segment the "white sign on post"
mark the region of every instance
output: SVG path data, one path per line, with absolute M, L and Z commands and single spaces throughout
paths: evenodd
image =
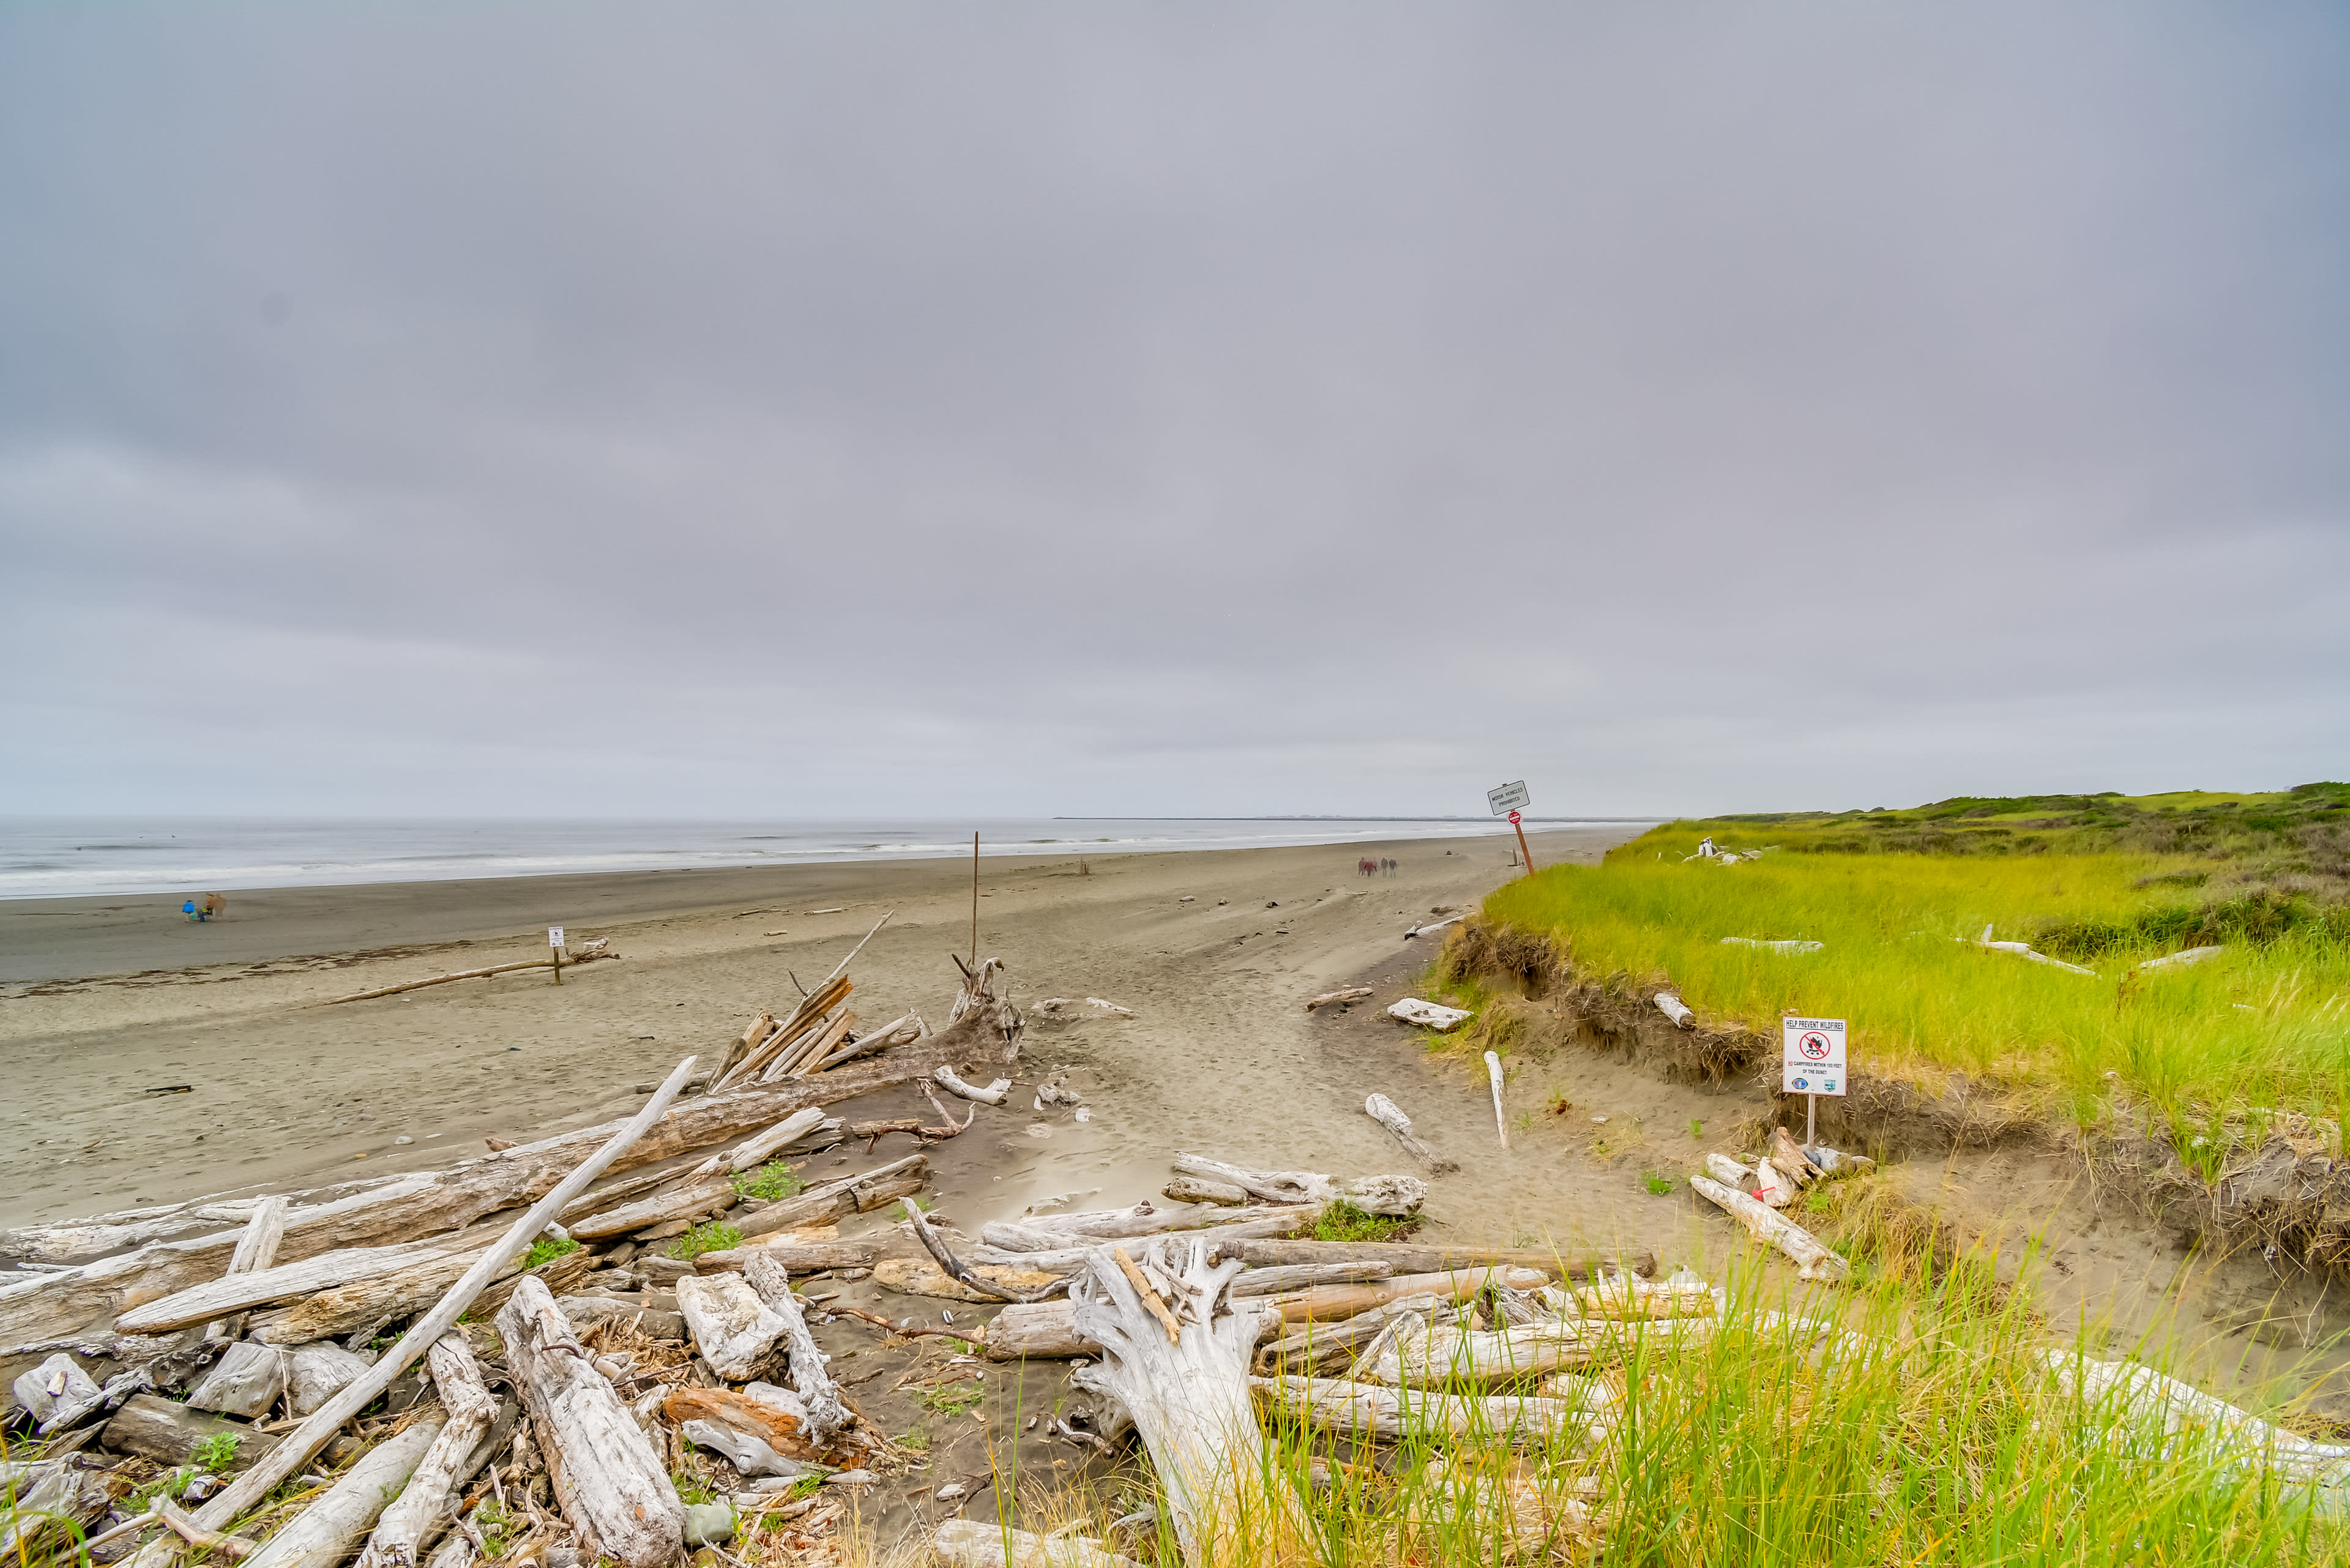
M 566 946 L 564 928 L 551 925 L 548 929 L 548 941 L 551 949 L 561 949 Z
M 1786 1017 L 1783 1021 L 1783 1093 L 1843 1096 L 1846 1092 L 1846 1020 Z
M 1487 792 L 1492 815 L 1502 815 L 1526 808 L 1531 802 L 1525 783 L 1522 780 L 1500 786 Z

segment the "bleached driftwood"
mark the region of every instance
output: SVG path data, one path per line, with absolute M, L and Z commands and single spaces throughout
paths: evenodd
M 359 1558 L 359 1568 L 413 1568 L 455 1515 L 458 1499 L 454 1492 L 464 1466 L 498 1414 L 498 1401 L 487 1391 L 466 1337 L 452 1331 L 427 1350 L 427 1366 L 447 1419 L 439 1435 L 421 1459 L 397 1500 L 384 1510 Z
M 244 1560 L 248 1568 L 330 1568 L 343 1561 L 366 1535 L 390 1501 L 399 1493 L 443 1428 L 438 1419 L 426 1419 L 412 1425 L 363 1454 L 325 1494 L 309 1504 Z
M 426 1309 L 479 1257 L 477 1250 L 453 1251 L 378 1278 L 339 1286 L 295 1300 L 290 1305 L 254 1316 L 250 1336 L 268 1343 L 295 1345 L 352 1333 Z M 567 1289 L 584 1278 L 594 1258 L 583 1250 L 556 1258 L 536 1271 L 552 1290 Z M 521 1274 L 527 1255 L 519 1252 L 499 1266 L 478 1303 L 484 1316 L 506 1300 L 506 1282 Z
M 1440 1386 L 1456 1381 L 1484 1382 L 1534 1376 L 1587 1365 L 1601 1351 L 1601 1330 L 1575 1320 L 1553 1318 L 1496 1331 L 1474 1332 L 1444 1323 L 1407 1322 L 1357 1369 L 1357 1376 L 1389 1386 Z
M 590 1556 L 608 1556 L 632 1568 L 663 1568 L 681 1554 L 684 1512 L 665 1466 L 607 1377 L 594 1368 L 564 1315 L 542 1284 L 526 1279 L 495 1320 L 510 1367 L 549 1471 L 557 1503 Z
M 748 1244 L 736 1248 L 702 1252 L 693 1259 L 693 1269 L 699 1273 L 742 1272 L 752 1256 L 764 1254 L 789 1272 L 803 1273 L 837 1269 L 871 1268 L 878 1258 L 883 1242 L 874 1240 L 847 1241 L 795 1241 L 787 1231 L 783 1239 L 769 1244 Z
M 1224 1310 L 1224 1291 L 1240 1264 L 1209 1265 L 1202 1239 L 1162 1237 L 1147 1251 L 1142 1269 L 1180 1330 L 1180 1336 L 1162 1332 L 1125 1270 L 1139 1266 L 1111 1248 L 1103 1247 L 1073 1288 L 1076 1328 L 1104 1346 L 1099 1378 L 1133 1420 L 1148 1453 L 1186 1563 L 1201 1568 L 1237 1560 L 1243 1546 L 1252 1556 L 1284 1557 L 1305 1542 L 1306 1521 L 1281 1467 L 1273 1461 L 1253 1408 L 1247 1371 L 1251 1351 L 1263 1325 L 1261 1313 Z
M 1187 1204 L 1204 1203 L 1225 1207 L 1235 1207 L 1247 1204 L 1250 1196 L 1246 1190 L 1235 1184 L 1177 1175 L 1161 1187 L 1161 1195 L 1177 1203 Z
M 1711 1287 L 1700 1281 L 1654 1282 L 1617 1277 L 1573 1293 L 1586 1317 L 1624 1320 L 1714 1316 L 1718 1303 Z
M 1358 986 L 1341 989 L 1310 998 L 1305 1004 L 1305 1011 L 1311 1012 L 1326 1005 L 1347 1003 L 1367 998 L 1374 994 L 1373 987 Z
M 807 1413 L 808 1439 L 821 1448 L 847 1425 L 849 1417 L 837 1390 L 826 1370 L 826 1358 L 812 1335 L 800 1303 L 790 1289 L 789 1276 L 770 1252 L 754 1251 L 746 1262 L 743 1275 L 768 1310 L 785 1320 L 788 1361 L 788 1382 Z
M 739 1199 L 730 1181 L 723 1179 L 691 1183 L 671 1193 L 658 1194 L 600 1214 L 590 1215 L 566 1227 L 574 1239 L 589 1241 L 646 1230 L 676 1220 L 692 1220 L 734 1205 Z
M 919 1192 L 927 1182 L 929 1171 L 927 1155 L 917 1152 L 863 1173 L 821 1184 L 794 1197 L 767 1205 L 735 1222 L 746 1240 L 780 1231 L 835 1222 L 855 1213 L 870 1211 L 908 1194 Z
M 1393 1262 L 1367 1261 L 1311 1263 L 1249 1269 L 1232 1280 L 1227 1293 L 1233 1298 L 1268 1295 L 1326 1284 L 1363 1282 L 1388 1279 L 1394 1272 Z
M 1505 1149 L 1509 1147 L 1503 1104 L 1503 1069 L 1498 1053 L 1489 1050 L 1484 1053 L 1484 1061 L 1488 1073 L 1490 1089 L 1500 1145 Z
M 2007 953 L 2043 965 L 2095 978 L 2097 971 L 2085 966 L 2072 963 L 2038 952 L 2027 943 L 2019 941 L 1998 941 L 1991 940 L 1992 927 L 1987 925 L 1981 939 L 1960 939 L 1961 942 L 1985 950 Z
M 1305 1171 L 1261 1171 L 1180 1151 L 1172 1161 L 1173 1168 L 1182 1174 L 1231 1182 L 1272 1203 L 1326 1204 L 1344 1199 L 1370 1213 L 1401 1217 L 1417 1212 L 1427 1197 L 1426 1184 L 1416 1177 L 1393 1174 L 1364 1177 L 1341 1184 L 1326 1174 Z
M 332 1188 L 333 1200 L 290 1209 L 278 1262 L 296 1261 L 335 1248 L 448 1233 L 495 1211 L 531 1205 L 620 1131 L 626 1118 L 502 1150 L 439 1172 L 424 1172 L 370 1189 Z M 93 1319 L 221 1276 L 242 1231 L 228 1231 L 153 1243 L 17 1284 L 0 1285 L 0 1345 L 30 1343 L 71 1334 Z M 934 1041 L 899 1054 L 786 1085 L 696 1097 L 636 1137 L 613 1169 L 650 1166 L 765 1127 L 802 1106 L 829 1104 L 928 1075 L 941 1058 Z M 233 1216 L 241 1228 L 250 1210 Z
M 992 1106 L 1002 1106 L 1008 1096 L 1013 1082 L 1007 1078 L 996 1078 L 982 1089 L 964 1081 L 950 1066 L 941 1065 L 932 1075 L 934 1081 L 948 1091 L 964 1099 Z
M 965 1267 L 954 1255 L 910 1197 L 901 1200 L 908 1225 L 944 1273 L 983 1298 L 1011 1303 L 1037 1301 L 1057 1292 L 1060 1282 L 1034 1291 L 1017 1289 L 981 1275 Z
M 998 1524 L 963 1519 L 950 1519 L 940 1524 L 930 1542 L 931 1552 L 949 1568 L 1143 1568 L 1137 1561 L 1110 1551 L 1097 1541 L 1076 1535 L 1040 1535 Z
M 1840 1282 L 1846 1278 L 1850 1269 L 1846 1261 L 1808 1232 L 1755 1199 L 1705 1177 L 1692 1176 L 1689 1179 L 1691 1188 L 1741 1221 L 1756 1238 L 1773 1246 L 1800 1265 L 1799 1277 L 1805 1280 Z
M 431 1264 L 454 1257 L 474 1257 L 494 1237 L 486 1227 L 481 1234 L 454 1240 L 346 1249 L 244 1274 L 232 1275 L 168 1295 L 121 1314 L 115 1325 L 120 1333 L 156 1334 L 197 1324 L 231 1314 L 350 1284 L 394 1276 L 421 1264 Z
M 1103 1239 L 1066 1236 L 1058 1232 L 1031 1232 L 1019 1231 L 1020 1240 L 1035 1244 L 1009 1250 L 985 1244 L 972 1250 L 971 1260 L 974 1263 L 1066 1273 L 1084 1266 L 1085 1261 Z M 1278 1239 L 1311 1226 L 1321 1212 L 1320 1206 L 1303 1206 L 1273 1210 L 1279 1218 L 1243 1220 L 1209 1230 L 1211 1254 L 1236 1256 L 1230 1244 L 1240 1239 Z M 1149 1236 L 1110 1239 L 1110 1244 L 1130 1252 L 1139 1252 Z
M 1668 992 L 1659 992 L 1653 998 L 1655 1006 L 1669 1019 L 1677 1028 L 1687 1031 L 1695 1028 L 1695 1013 L 1679 997 Z
M 1378 1386 L 1349 1380 L 1290 1376 L 1251 1379 L 1252 1387 L 1287 1416 L 1357 1438 L 1427 1436 L 1459 1438 L 1500 1438 L 1513 1443 L 1529 1443 L 1582 1428 L 1595 1438 L 1606 1434 L 1590 1411 L 1569 1401 L 1536 1397 L 1474 1397 Z
M 2162 1438 L 2203 1439 L 2252 1469 L 2269 1470 L 2293 1482 L 2333 1489 L 2350 1488 L 2350 1446 L 2320 1443 L 2275 1426 L 2242 1409 L 2140 1364 L 2092 1361 L 2071 1348 L 2042 1351 L 2039 1358 L 2065 1397 L 2078 1399 L 2120 1423 L 2135 1427 L 2142 1442 L 2159 1433 Z M 2157 1438 L 2151 1443 L 2158 1452 L 2175 1446 Z
M 1101 1240 L 1231 1225 L 1254 1219 L 1313 1218 L 1258 1210 L 1251 1214 L 1220 1204 L 1159 1205 L 1145 1201 L 1126 1209 L 1036 1216 L 1023 1220 L 992 1222 L 982 1227 L 982 1241 L 1000 1247 L 1023 1239 L 1050 1238 L 1059 1246 L 1087 1239 Z M 1320 1209 L 1327 1199 L 1284 1204 L 1284 1209 Z M 1284 1178 L 1308 1173 L 1270 1173 Z M 1178 1157 L 1179 1165 L 1190 1157 Z
M 205 1529 L 219 1529 L 245 1513 L 328 1443 L 342 1427 L 431 1346 L 473 1304 L 500 1264 L 538 1235 L 565 1203 L 582 1190 L 659 1122 L 691 1073 L 695 1058 L 689 1056 L 680 1063 L 642 1109 L 546 1192 L 433 1307 L 380 1357 L 366 1377 L 356 1380 L 308 1417 L 269 1453 L 204 1505 L 195 1517 Z M 143 1549 L 131 1562 L 139 1568 L 161 1568 Z M 543 1296 L 545 1287 L 526 1280 Z
M 821 1108 L 813 1106 L 795 1111 L 773 1127 L 745 1139 L 723 1154 L 712 1157 L 691 1173 L 697 1179 L 725 1173 L 739 1173 L 762 1164 L 781 1149 L 816 1131 L 827 1118 Z
M 239 1341 L 226 1345 L 214 1366 L 188 1391 L 188 1407 L 252 1419 L 265 1416 L 285 1391 L 288 1372 L 286 1353 L 274 1346 Z
M 752 1379 L 775 1343 L 788 1332 L 790 1324 L 772 1309 L 743 1277 L 730 1272 L 707 1275 L 690 1274 L 675 1282 L 678 1303 L 695 1345 L 713 1371 L 733 1383 Z
M 2221 945 L 2208 945 L 2184 950 L 2146 961 L 2135 966 L 2135 973 L 2197 964 L 2218 955 L 2226 950 Z
M 534 969 L 553 967 L 556 961 L 552 957 L 501 964 L 405 982 L 329 999 L 318 1005 L 336 1005 L 390 995 L 450 982 Z M 584 949 L 563 961 L 568 964 L 577 965 L 600 959 L 617 959 L 621 955 L 605 950 Z
M 1423 935 L 1450 927 L 1466 919 L 1465 915 L 1456 914 L 1445 919 L 1425 924 L 1415 924 L 1404 933 L 1404 940 L 1411 940 Z
M 284 1196 L 265 1196 L 259 1199 L 233 1253 L 225 1272 L 230 1275 L 255 1272 L 272 1267 L 284 1235 L 288 1201 Z M 236 1341 L 244 1334 L 244 1314 L 239 1313 L 206 1324 L 205 1339 Z
M 1804 940 L 1762 940 L 1733 936 L 1721 939 L 1721 945 L 1741 946 L 1783 953 L 1799 954 L 1824 950 L 1825 942 Z
M 1541 1270 L 1509 1267 L 1485 1268 L 1472 1267 L 1451 1271 L 1391 1276 L 1386 1280 L 1360 1284 L 1316 1286 L 1279 1300 L 1282 1317 L 1288 1324 L 1350 1318 L 1385 1303 L 1410 1296 L 1433 1293 L 1440 1303 L 1462 1302 L 1494 1283 L 1513 1291 L 1534 1290 L 1548 1282 L 1549 1275 Z
M 286 1404 L 290 1414 L 306 1417 L 355 1380 L 369 1374 L 373 1361 L 330 1342 L 304 1344 L 287 1352 Z
M 983 1330 L 982 1349 L 990 1360 L 1066 1359 L 1099 1354 L 1100 1345 L 1078 1332 L 1075 1319 L 1075 1303 L 1065 1300 L 1005 1306 Z
M 1771 1137 L 1772 1147 L 1768 1158 L 1771 1163 L 1798 1186 L 1809 1185 L 1820 1172 L 1783 1127 L 1773 1127 Z
M 793 1014 L 717 1077 L 711 1088 L 712 1095 L 754 1081 L 780 1057 L 787 1066 L 798 1054 L 805 1052 L 811 1031 L 822 1028 L 827 1018 L 842 1003 L 854 988 L 853 983 L 837 974 L 803 1000 Z
M 1258 1239 L 1242 1236 L 1236 1230 L 1222 1230 L 1209 1234 L 1211 1258 L 1235 1257 L 1257 1266 L 1354 1261 L 1391 1262 L 1398 1273 L 1430 1273 L 1503 1267 L 1523 1269 L 1578 1282 L 1612 1273 L 1653 1274 L 1656 1265 L 1653 1252 L 1566 1256 L 1548 1249 L 1418 1245 L 1410 1242 L 1340 1241 Z
M 1466 1023 L 1473 1014 L 1467 1011 L 1444 1006 L 1416 998 L 1405 998 L 1392 1004 L 1386 1010 L 1388 1015 L 1405 1023 L 1426 1028 L 1440 1033 L 1448 1033 Z
M 1442 1173 L 1457 1169 L 1457 1163 L 1442 1157 L 1414 1135 L 1411 1119 L 1391 1100 L 1381 1093 L 1368 1096 L 1365 1105 L 1366 1113 L 1385 1127 L 1410 1152 L 1429 1165 L 1433 1171 Z

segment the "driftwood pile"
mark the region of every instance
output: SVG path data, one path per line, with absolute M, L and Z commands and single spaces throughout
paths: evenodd
M 0 1387 L 0 1551 L 31 1567 L 77 1559 L 160 1568 L 187 1547 L 265 1568 L 331 1568 L 356 1554 L 363 1568 L 464 1568 L 477 1558 L 650 1567 L 727 1539 L 747 1513 L 807 1545 L 847 1511 L 829 1486 L 860 1485 L 896 1462 L 886 1436 L 865 1426 L 827 1375 L 792 1277 L 872 1269 L 881 1243 L 840 1240 L 836 1222 L 921 1191 L 930 1173 L 921 1151 L 766 1202 L 740 1194 L 734 1179 L 785 1154 L 902 1130 L 927 1141 L 971 1125 L 849 1124 L 823 1106 L 908 1082 L 1001 1104 L 1009 1081 L 974 1088 L 956 1070 L 1016 1056 L 1023 1024 L 992 960 L 964 974 L 948 1026 L 933 1033 L 913 1013 L 861 1035 L 838 970 L 781 1021 L 763 1012 L 694 1098 L 689 1057 L 632 1119 L 515 1147 L 449 1168 L 254 1199 L 184 1203 L 0 1232 L 0 1358 L 23 1370 Z M 730 1501 L 686 1506 L 671 1480 L 689 1448 L 719 1458 L 741 1484 Z M 665 1241 L 712 1219 L 739 1232 L 740 1243 L 681 1258 Z
M 1136 1438 L 1150 1460 L 1182 1558 L 1198 1568 L 1305 1538 L 1305 1513 L 1266 1453 L 1268 1424 L 1311 1428 L 1350 1442 L 1602 1440 L 1615 1419 L 1613 1397 L 1597 1378 L 1638 1336 L 1695 1336 L 1710 1331 L 1716 1296 L 1693 1279 L 1650 1285 L 1653 1257 L 1566 1261 L 1549 1251 L 1435 1247 L 1399 1241 L 1326 1241 L 1301 1238 L 1334 1202 L 1398 1217 L 1416 1213 L 1427 1191 L 1417 1177 L 1387 1175 L 1342 1181 L 1319 1172 L 1261 1170 L 1179 1153 L 1165 1203 L 983 1225 L 976 1243 L 922 1227 L 940 1268 L 933 1292 L 965 1279 L 973 1297 L 1013 1298 L 1008 1280 L 1039 1281 L 980 1330 L 960 1329 L 993 1359 L 1074 1358 L 1072 1414 L 1054 1419 L 1052 1437 L 1093 1448 Z M 1045 1561 L 1042 1546 L 1018 1533 L 950 1520 L 931 1542 L 939 1557 L 968 1568 Z M 1528 1542 L 1590 1527 L 1588 1500 L 1544 1495 L 1538 1477 L 1514 1471 L 1505 1479 Z M 1103 1564 L 1120 1560 L 1102 1543 L 1056 1537 L 1050 1560 Z

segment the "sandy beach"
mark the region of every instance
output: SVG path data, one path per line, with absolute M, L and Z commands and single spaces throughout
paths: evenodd
M 238 893 L 223 921 L 191 926 L 168 897 L 17 901 L 0 909 L 0 940 L 14 981 L 0 998 L 0 1055 L 12 1090 L 0 1127 L 0 1225 L 446 1164 L 480 1152 L 484 1136 L 526 1139 L 625 1114 L 685 1054 L 717 1061 L 759 1008 L 783 1009 L 837 963 L 886 910 L 895 913 L 854 963 L 857 1011 L 870 1024 L 915 1010 L 942 1022 L 972 932 L 967 860 L 430 883 Z M 1567 1176 L 1576 1152 L 1555 1141 L 1500 1152 L 1482 1078 L 1430 1061 L 1378 1008 L 1407 992 L 1434 949 L 1402 933 L 1513 876 L 1505 841 L 1451 841 L 983 862 L 979 947 L 1007 962 L 1016 999 L 1105 997 L 1134 1012 L 1035 1018 L 1018 1076 L 1067 1070 L 1095 1114 L 988 1112 L 975 1136 L 942 1147 L 972 1190 L 966 1224 L 1014 1212 L 1039 1195 L 1097 1189 L 1111 1202 L 1154 1192 L 1179 1147 L 1265 1166 L 1359 1171 L 1402 1167 L 1399 1152 L 1359 1108 L 1374 1088 L 1406 1105 L 1429 1137 L 1464 1155 L 1464 1171 L 1437 1182 L 1430 1217 L 1502 1232 L 1614 1230 L 1639 1189 L 1636 1170 L 1604 1201 Z M 328 1008 L 328 999 L 405 980 L 544 955 L 546 925 L 565 924 L 572 944 L 606 937 L 622 960 L 572 969 L 558 987 L 543 970 Z M 1638 827 L 1537 835 L 1536 860 L 1595 859 Z M 1381 988 L 1369 1004 L 1308 1016 L 1304 998 L 1360 978 Z M 1361 855 L 1393 857 L 1397 876 L 1359 877 Z

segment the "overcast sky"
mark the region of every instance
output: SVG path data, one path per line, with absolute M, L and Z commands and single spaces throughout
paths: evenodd
M 1544 815 L 1866 805 L 2041 789 L 2267 788 L 2350 774 L 2350 10 L 2338 5 L 12 5 L 0 16 L 0 811 L 857 815 L 1479 812 L 1487 786 L 1524 776 Z

